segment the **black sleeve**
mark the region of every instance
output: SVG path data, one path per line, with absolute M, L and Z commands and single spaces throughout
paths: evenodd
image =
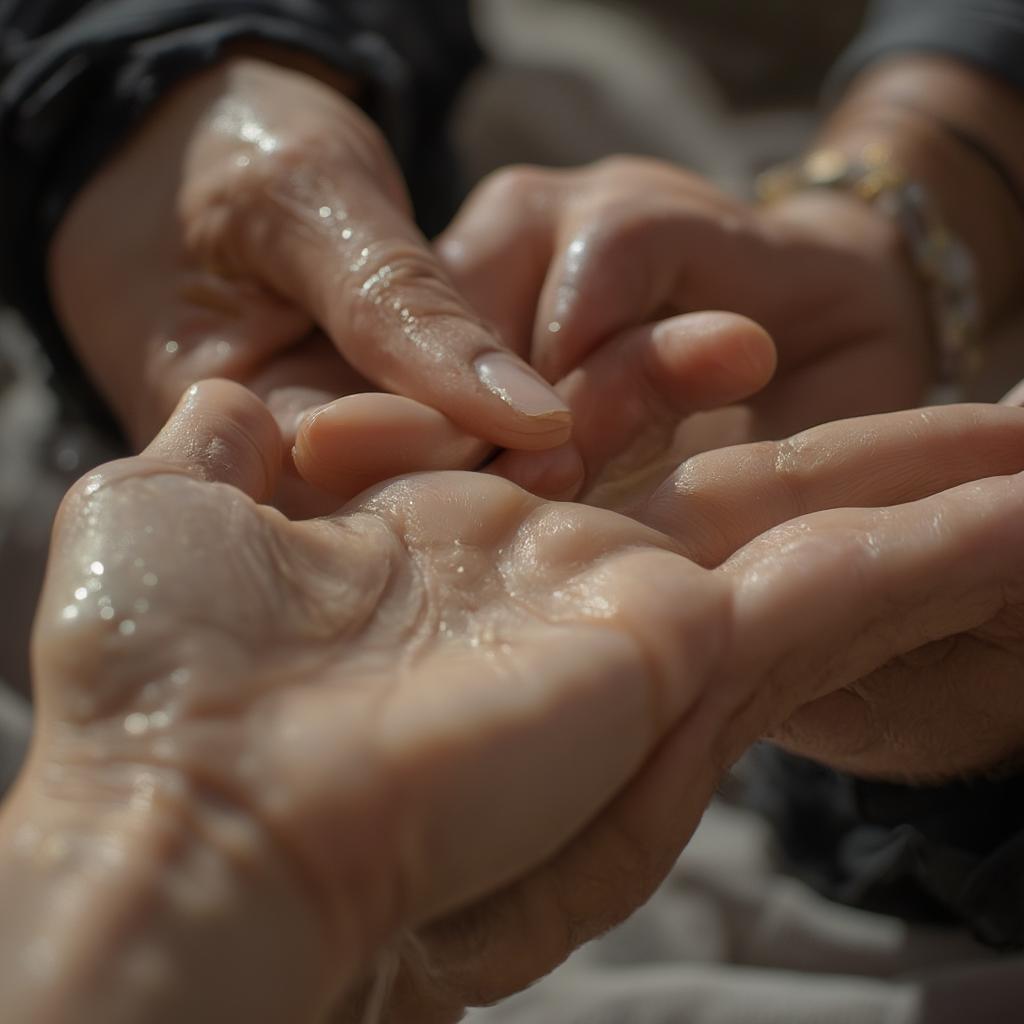
M 440 214 L 423 205 L 452 176 L 442 169 L 443 122 L 455 92 L 479 57 L 470 26 L 467 0 L 0 0 L 0 299 L 21 312 L 54 359 L 58 375 L 74 372 L 50 306 L 45 280 L 45 261 L 50 239 L 71 199 L 112 149 L 175 81 L 216 61 L 227 45 L 246 38 L 283 44 L 308 52 L 367 85 L 367 110 L 382 127 L 401 160 L 428 230 Z
M 1024 775 L 995 780 L 962 781 L 936 787 L 917 787 L 867 781 L 839 773 L 764 745 L 753 752 L 746 777 L 750 802 L 773 822 L 788 869 L 832 899 L 866 909 L 928 923 L 958 924 L 971 930 L 981 943 L 1001 950 L 1024 950 Z
M 1024 0 L 874 0 L 861 33 L 840 61 L 834 76 L 834 83 L 842 84 L 872 61 L 898 51 L 941 53 L 961 59 L 1005 80 L 1016 87 L 1024 89 Z

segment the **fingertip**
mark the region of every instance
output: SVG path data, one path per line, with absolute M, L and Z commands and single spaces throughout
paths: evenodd
M 350 497 L 381 481 L 410 472 L 470 468 L 481 460 L 486 444 L 461 431 L 439 411 L 410 399 L 388 394 L 362 394 L 345 397 L 311 412 L 299 426 L 292 454 L 296 469 L 308 483 L 337 496 Z
M 517 422 L 495 433 L 487 432 L 488 439 L 501 446 L 519 450 L 549 450 L 567 442 L 572 433 L 572 411 L 553 386 L 546 381 L 530 366 L 509 350 L 483 352 L 474 361 L 474 370 L 478 380 L 490 395 L 500 400 L 506 408 L 513 411 Z
M 713 407 L 745 399 L 758 392 L 771 381 L 777 366 L 777 350 L 771 337 L 765 329 L 750 319 L 736 314 L 719 312 L 700 312 L 664 320 L 653 328 L 647 352 L 647 374 L 657 388 L 671 391 L 679 402 L 692 409 Z
M 738 364 L 745 366 L 749 373 L 748 381 L 752 392 L 760 390 L 770 382 L 776 371 L 778 363 L 778 352 L 772 336 L 764 327 L 749 318 L 734 313 L 709 313 L 705 315 L 710 322 L 717 322 L 721 335 L 720 342 L 725 352 L 731 349 L 733 357 Z
M 582 457 L 575 444 L 567 443 L 551 450 L 542 452 L 506 451 L 488 468 L 488 472 L 500 475 L 536 496 L 555 501 L 572 501 L 578 496 L 584 485 L 586 473 Z
M 214 379 L 191 385 L 182 396 L 173 414 L 143 454 L 182 468 L 200 479 L 234 486 L 256 500 L 265 500 L 273 493 L 281 469 L 282 453 L 281 435 L 276 421 L 262 401 L 248 389 L 233 381 Z

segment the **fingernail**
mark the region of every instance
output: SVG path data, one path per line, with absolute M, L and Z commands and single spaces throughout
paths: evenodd
M 557 394 L 543 379 L 510 355 L 500 352 L 491 352 L 478 357 L 474 364 L 478 378 L 489 390 L 518 411 L 530 417 L 567 422 L 571 419 L 570 409 Z

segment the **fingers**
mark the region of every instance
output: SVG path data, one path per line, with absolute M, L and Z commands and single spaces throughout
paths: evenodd
M 465 431 L 510 448 L 543 449 L 564 442 L 572 428 L 568 409 L 546 382 L 515 354 L 504 348 L 501 338 L 463 299 L 405 210 L 367 172 L 346 168 L 343 191 L 336 190 L 329 175 L 311 182 L 288 183 L 284 196 L 274 193 L 259 211 L 243 218 L 238 231 L 244 258 L 270 287 L 290 298 L 313 316 L 354 368 L 383 388 L 435 407 Z
M 598 350 L 559 386 L 572 411 L 574 424 L 573 442 L 582 457 L 583 480 L 577 462 L 575 480 L 569 480 L 569 454 L 561 450 L 542 453 L 507 452 L 496 461 L 493 469 L 534 493 L 552 495 L 550 481 L 561 473 L 562 489 L 575 485 L 569 496 L 602 482 L 607 493 L 600 504 L 614 504 L 612 492 L 629 488 L 636 471 L 655 471 L 661 480 L 680 419 L 695 411 L 733 403 L 761 390 L 770 380 L 777 360 L 774 345 L 765 331 L 746 318 L 724 313 L 690 314 L 629 331 Z
M 296 468 L 307 482 L 342 499 L 348 499 L 379 482 L 400 475 L 428 470 L 476 468 L 485 456 L 488 446 L 460 430 L 441 413 L 430 407 L 399 396 L 379 394 L 363 394 L 343 398 L 306 417 L 299 428 L 293 453 Z
M 693 314 L 632 331 L 604 347 L 559 386 L 573 414 L 575 427 L 572 442 L 543 453 L 506 452 L 489 468 L 533 493 L 554 500 L 575 498 L 587 484 L 601 478 L 618 455 L 628 454 L 635 461 L 643 452 L 657 459 L 657 479 L 664 477 L 664 460 L 681 417 L 693 411 L 737 401 L 765 386 L 775 367 L 775 349 L 766 333 L 751 321 L 728 313 Z M 386 478 L 420 470 L 477 467 L 487 451 L 435 410 L 398 396 L 364 395 L 343 399 L 306 419 L 299 431 L 293 456 L 300 473 L 310 484 L 346 499 Z
M 273 416 L 256 396 L 238 384 L 227 381 L 207 381 L 188 388 L 168 422 L 137 460 L 141 466 L 157 464 L 175 467 L 203 480 L 231 485 L 256 500 L 263 500 L 273 493 L 281 466 L 281 443 L 279 430 Z
M 165 578 L 161 586 L 162 599 L 173 607 L 175 592 L 190 608 L 194 589 L 205 582 L 204 531 L 212 521 L 218 529 L 236 507 L 249 504 L 243 494 L 258 501 L 272 494 L 282 457 L 278 428 L 270 412 L 249 392 L 233 382 L 209 381 L 189 388 L 168 423 L 142 454 L 105 465 L 76 483 L 62 502 L 53 533 L 44 594 L 39 607 L 34 644 L 34 663 L 39 673 L 70 671 L 69 679 L 110 676 L 110 636 L 135 636 L 137 606 L 147 611 L 158 576 L 153 567 L 165 563 L 170 537 L 178 541 L 177 580 Z M 60 640 L 70 629 L 75 636 L 69 643 Z M 228 487 L 197 486 L 194 480 Z M 69 651 L 76 664 L 68 667 Z
M 483 317 L 495 326 L 507 345 L 520 354 L 529 355 L 538 301 L 553 257 L 554 233 L 560 204 L 570 184 L 565 172 L 513 166 L 493 174 L 474 190 L 448 229 L 436 240 L 435 250 L 459 291 Z
M 733 587 L 733 627 L 737 638 L 720 687 L 727 719 L 750 738 L 774 730 L 801 706 L 856 682 L 893 659 L 930 643 L 973 630 L 995 618 L 1009 603 L 1019 603 L 1024 579 L 1024 475 L 973 482 L 910 504 L 888 509 L 848 509 L 819 512 L 775 529 L 751 542 L 720 569 Z
M 1024 740 L 1024 720 L 1020 700 L 1021 639 L 1024 635 L 1024 616 L 1018 603 L 975 632 L 941 639 L 896 658 L 852 684 L 799 707 L 791 717 L 769 734 L 773 741 L 798 754 L 860 776 L 934 785 L 957 779 L 991 777 L 1019 767 Z
M 545 865 L 467 913 L 453 915 L 424 932 L 432 972 L 444 980 L 443 990 L 459 992 L 470 1002 L 487 1002 L 515 990 L 550 968 L 583 941 L 616 923 L 650 895 L 689 838 L 722 773 L 745 748 L 789 717 L 794 709 L 858 680 L 901 653 L 988 621 L 1020 587 L 1024 572 L 1024 477 L 975 482 L 893 510 L 854 509 L 817 513 L 760 537 L 720 570 L 732 593 L 732 642 L 723 645 L 720 666 L 672 732 L 637 776 L 601 814 Z
M 728 239 L 745 214 L 741 205 L 699 179 L 656 161 L 617 157 L 588 168 L 585 191 L 563 218 L 555 243 L 555 255 L 538 304 L 532 351 L 533 364 L 549 379 L 558 380 L 607 337 L 664 314 L 665 309 L 680 310 L 680 286 L 691 271 L 721 257 L 723 239 Z M 720 273 L 725 278 L 731 271 L 723 259 Z
M 645 524 L 673 536 L 696 562 L 711 566 L 719 564 L 745 543 L 774 526 L 815 510 L 850 506 L 886 506 L 912 501 L 975 479 L 1018 472 L 1024 468 L 1024 411 L 996 406 L 968 405 L 896 413 L 826 424 L 784 441 L 740 446 L 691 457 L 655 494 L 638 516 Z
M 181 472 L 205 481 L 230 485 L 257 501 L 267 500 L 273 493 L 280 474 L 282 458 L 280 431 L 274 417 L 263 403 L 243 386 L 231 381 L 212 380 L 193 385 L 186 390 L 170 418 L 150 444 L 140 455 L 110 463 L 79 481 L 65 499 L 61 515 L 110 482 L 162 472 Z
M 753 322 L 737 315 L 711 312 L 682 316 L 627 332 L 621 338 L 604 346 L 566 380 L 563 391 L 573 411 L 576 437 L 591 475 L 599 471 L 608 460 L 625 450 L 636 437 L 656 425 L 674 432 L 680 418 L 690 413 L 735 402 L 754 394 L 768 383 L 775 369 L 775 348 L 768 334 Z
M 515 883 L 464 911 L 448 916 L 418 933 L 428 978 L 432 979 L 434 997 L 473 1006 L 485 1006 L 517 992 L 551 971 L 586 942 L 610 930 L 647 902 L 666 876 L 693 833 L 720 780 L 722 767 L 708 756 L 710 737 L 699 735 L 697 729 L 681 728 L 654 751 L 641 772 L 603 809 L 601 814 L 549 861 Z M 409 987 L 429 992 L 429 987 L 418 985 L 414 963 Z

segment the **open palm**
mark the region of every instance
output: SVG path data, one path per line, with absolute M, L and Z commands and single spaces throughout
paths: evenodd
M 988 472 L 1018 469 L 1024 423 L 1017 410 L 953 411 L 957 421 L 921 429 L 923 438 L 945 449 L 952 427 L 975 435 L 985 456 L 952 455 L 934 473 L 854 473 L 840 452 L 809 474 L 715 472 L 695 496 L 684 475 L 669 482 L 647 511 L 677 539 L 603 510 L 541 501 L 500 478 L 440 473 L 393 481 L 333 517 L 296 524 L 253 500 L 271 492 L 280 455 L 277 427 L 252 396 L 231 384 L 196 388 L 145 456 L 113 465 L 81 484 L 63 508 L 35 639 L 41 725 L 33 762 L 110 784 L 127 765 L 182 782 L 191 799 L 235 808 L 291 867 L 297 900 L 310 901 L 330 948 L 314 991 L 340 997 L 370 965 L 367 956 L 416 928 L 428 960 L 408 966 L 395 998 L 416 1000 L 410 1020 L 451 1019 L 462 1005 L 515 991 L 548 970 L 581 942 L 624 917 L 653 891 L 690 835 L 726 766 L 759 736 L 780 727 L 796 709 L 851 684 L 922 643 L 1004 619 L 1008 581 L 1020 574 L 1007 543 L 1019 551 L 1024 484 L 1000 479 L 894 509 L 817 512 L 757 537 L 774 524 L 858 494 L 861 503 L 909 501 Z M 868 421 L 854 460 L 904 444 L 905 425 Z M 700 498 L 724 487 L 739 514 L 715 521 L 717 547 L 700 533 Z M 707 459 L 764 456 L 764 445 Z M 274 1019 L 269 1003 L 250 1019 Z M 289 1019 L 302 1019 L 295 993 Z M 956 566 L 957 586 L 942 588 Z

